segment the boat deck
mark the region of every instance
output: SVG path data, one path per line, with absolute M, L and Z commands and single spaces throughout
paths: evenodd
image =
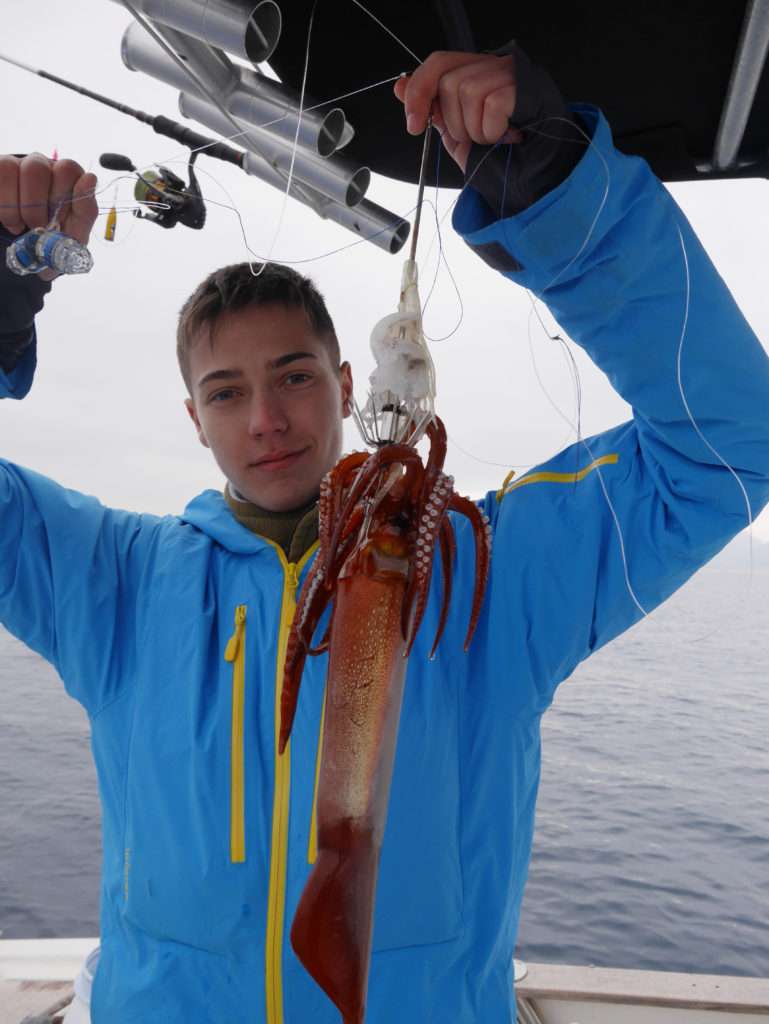
M 593 967 L 527 964 L 525 977 L 517 982 L 518 1024 L 769 1024 L 769 979 L 610 969 Z M 53 939 L 45 940 L 0 940 L 0 1024 L 21 1024 L 23 1017 L 42 1013 L 66 998 L 72 990 L 72 983 L 87 955 L 98 943 L 98 939 Z

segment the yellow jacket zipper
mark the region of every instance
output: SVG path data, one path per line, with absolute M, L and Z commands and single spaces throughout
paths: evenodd
M 301 570 L 317 548 L 316 543 L 304 555 L 298 563 L 288 563 L 281 549 L 274 545 L 284 570 L 285 582 L 282 601 L 276 665 L 274 715 L 275 771 L 265 961 L 266 983 L 266 1024 L 283 1024 L 282 955 L 284 928 L 288 845 L 290 778 L 290 741 L 281 757 L 277 753 L 280 725 L 280 705 L 287 644 L 296 606 L 296 594 Z
M 245 767 L 244 744 L 245 694 L 245 637 L 246 605 L 238 605 L 235 612 L 235 632 L 228 642 L 225 652 L 225 660 L 233 664 L 231 732 L 231 802 L 230 825 L 230 858 L 233 863 L 245 863 Z
M 312 806 L 307 857 L 309 864 L 314 864 L 317 858 L 317 809 L 319 781 L 326 707 L 324 693 L 324 699 L 320 722 L 317 748 Z

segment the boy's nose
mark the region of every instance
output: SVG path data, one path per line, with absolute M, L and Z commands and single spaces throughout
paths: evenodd
M 272 393 L 263 393 L 255 396 L 250 407 L 249 432 L 252 436 L 262 436 L 274 433 L 284 433 L 288 427 L 288 420 L 280 400 Z

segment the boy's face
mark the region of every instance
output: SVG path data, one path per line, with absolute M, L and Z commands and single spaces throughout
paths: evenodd
M 241 495 L 268 511 L 285 511 L 301 507 L 317 495 L 321 479 L 341 455 L 343 417 L 349 416 L 352 385 L 349 363 L 334 368 L 327 346 L 313 331 L 304 310 L 273 305 L 224 314 L 215 322 L 212 347 L 208 327 L 204 328 L 189 352 L 192 397 L 185 402 L 202 444 L 210 448 L 222 472 Z

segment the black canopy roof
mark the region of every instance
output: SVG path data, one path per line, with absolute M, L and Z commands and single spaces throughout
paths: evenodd
M 646 0 L 632 4 L 599 0 L 540 0 L 536 3 L 471 0 L 367 0 L 364 5 L 423 59 L 435 49 L 493 49 L 513 38 L 537 61 L 549 69 L 567 99 L 596 103 L 607 114 L 620 150 L 645 157 L 662 180 L 685 180 L 712 177 L 769 176 L 769 74 L 763 72 L 764 34 L 769 34 L 769 3 L 728 0 L 710 4 L 697 0 Z M 414 59 L 352 0 L 318 0 L 312 33 L 307 91 L 320 102 L 415 67 Z M 418 170 L 420 142 L 405 135 L 401 109 L 387 85 L 341 102 L 357 134 L 347 151 L 379 173 L 412 182 Z M 283 32 L 270 64 L 284 81 L 298 89 L 301 83 L 312 0 L 282 0 Z M 728 96 L 732 113 L 725 132 L 737 140 L 729 156 L 728 137 L 719 163 L 714 154 Z M 441 183 L 459 185 L 457 173 L 450 161 L 442 162 Z M 254 0 L 237 0 L 251 9 Z

